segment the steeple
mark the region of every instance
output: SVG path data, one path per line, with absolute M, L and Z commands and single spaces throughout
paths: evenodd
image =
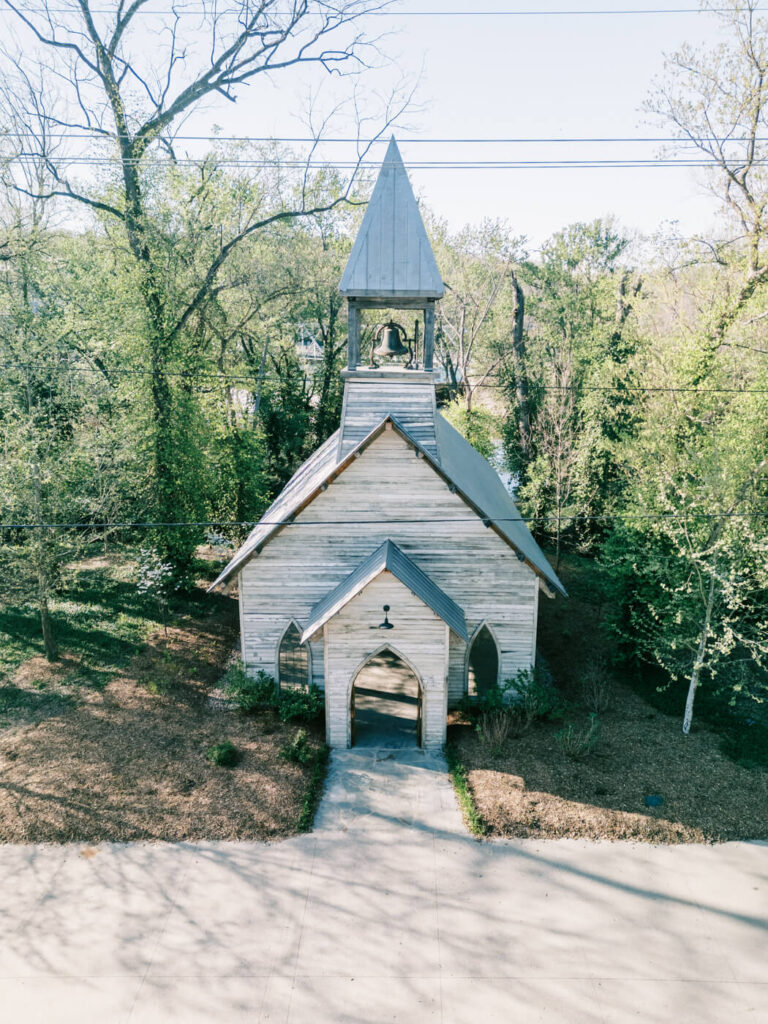
M 444 286 L 396 140 L 392 136 L 361 226 L 340 284 L 340 293 L 348 299 L 349 336 L 348 347 L 348 372 L 354 373 L 361 364 L 361 310 L 395 308 L 423 314 L 423 330 L 417 326 L 410 340 L 402 327 L 400 332 L 411 352 L 406 371 L 421 370 L 431 372 L 433 367 L 435 302 L 444 295 Z M 374 358 L 371 354 L 370 363 L 375 368 Z
M 397 299 L 440 299 L 444 293 L 444 286 L 394 135 L 390 142 L 359 232 L 340 284 L 340 293 L 345 296 Z

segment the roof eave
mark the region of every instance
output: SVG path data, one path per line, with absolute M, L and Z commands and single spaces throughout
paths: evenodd
M 469 497 L 450 475 L 445 472 L 435 458 L 410 435 L 392 414 L 386 417 L 326 475 L 286 520 L 274 525 L 254 551 L 247 553 L 240 561 L 236 555 L 212 585 L 208 588 L 208 592 L 227 580 L 245 564 L 258 554 L 265 545 L 309 505 L 322 491 L 326 485 L 336 479 L 386 427 L 389 422 L 403 439 L 426 460 L 443 480 L 448 483 L 481 520 L 499 536 L 514 551 L 536 576 L 548 583 L 564 596 L 569 596 L 555 574 L 549 577 L 533 564 L 490 517 Z

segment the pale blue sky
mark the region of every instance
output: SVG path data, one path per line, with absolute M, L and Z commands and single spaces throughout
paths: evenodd
M 407 119 L 411 130 L 397 132 L 406 163 L 427 159 L 651 157 L 659 150 L 655 145 L 439 146 L 409 143 L 409 137 L 620 137 L 665 135 L 640 110 L 654 76 L 661 72 L 664 51 L 673 51 L 685 41 L 708 46 L 716 44 L 723 30 L 721 20 L 710 14 L 610 16 L 482 16 L 481 15 L 376 18 L 375 27 L 395 33 L 384 43 L 404 73 L 415 76 L 424 66 L 417 98 L 424 108 Z M 715 219 L 715 206 L 702 187 L 701 172 L 653 167 L 645 169 L 499 170 L 412 169 L 411 177 L 418 194 L 454 227 L 486 217 L 506 217 L 516 232 L 527 235 L 534 247 L 555 230 L 574 221 L 613 213 L 627 230 L 651 233 L 675 219 L 686 234 L 708 229 Z M 237 106 L 225 105 L 199 117 L 188 127 L 208 131 L 214 122 L 232 134 L 303 134 L 298 120 L 312 76 L 286 76 L 242 90 Z M 473 4 L 443 0 L 408 0 L 403 10 L 521 9 L 641 8 L 695 6 L 695 0 L 540 0 L 482 0 Z M 394 70 L 370 76 L 369 84 L 384 89 Z M 346 88 L 337 84 L 321 93 L 321 103 Z M 327 147 L 324 155 L 350 155 L 343 147 Z M 339 119 L 336 134 L 350 128 Z

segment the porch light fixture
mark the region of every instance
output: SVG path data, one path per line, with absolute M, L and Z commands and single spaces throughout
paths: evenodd
M 388 617 L 388 613 L 390 610 L 390 605 L 384 605 L 383 610 L 385 614 L 383 622 L 379 624 L 378 629 L 390 630 L 394 628 L 393 624 L 389 621 Z

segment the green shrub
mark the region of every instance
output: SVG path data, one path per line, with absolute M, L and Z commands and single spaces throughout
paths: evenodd
M 284 760 L 297 764 L 306 764 L 311 761 L 314 756 L 314 752 L 309 744 L 307 731 L 303 728 L 298 730 L 292 740 L 281 748 L 280 753 L 280 757 Z
M 208 748 L 206 752 L 206 757 L 214 764 L 221 767 L 234 767 L 241 759 L 241 753 L 231 741 L 224 741 Z
M 312 684 L 307 687 L 300 687 L 292 689 L 286 689 L 280 692 L 277 708 L 280 719 L 284 722 L 295 721 L 310 722 L 319 717 L 324 712 L 324 698 L 323 694 L 316 685 Z
M 230 699 L 243 711 L 247 713 L 259 710 L 265 710 L 276 707 L 277 702 L 277 687 L 273 677 L 260 670 L 255 677 L 248 674 L 240 661 L 229 668 L 224 678 L 223 687 L 226 696 Z
M 509 694 L 510 703 L 522 711 L 523 715 L 532 722 L 538 720 L 553 720 L 562 717 L 565 709 L 565 703 L 561 695 L 553 683 L 548 669 L 537 666 L 531 669 L 523 669 L 517 672 L 515 676 L 505 681 L 504 686 L 505 693 Z
M 585 758 L 595 749 L 600 737 L 601 727 L 599 718 L 594 713 L 590 715 L 590 723 L 582 728 L 577 728 L 571 723 L 557 733 L 555 739 L 562 752 L 567 756 L 575 760 L 581 760 Z

